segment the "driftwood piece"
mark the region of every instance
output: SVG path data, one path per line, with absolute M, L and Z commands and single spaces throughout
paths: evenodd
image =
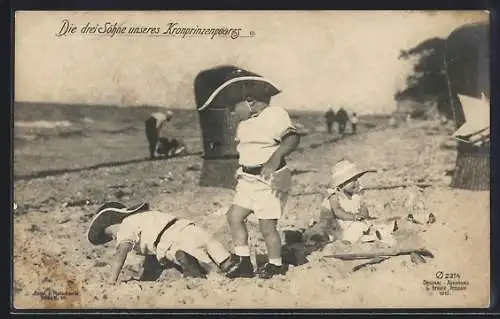
M 369 265 L 376 264 L 380 263 L 392 257 L 375 257 L 369 261 L 358 265 L 354 267 L 353 267 L 352 271 L 354 272 L 364 267 Z
M 367 186 L 362 189 L 366 191 L 377 190 L 386 190 L 402 188 L 416 187 L 421 188 L 426 188 L 445 185 L 443 182 L 442 184 L 435 182 L 437 183 L 406 183 L 387 185 L 383 185 Z M 309 192 L 306 192 L 291 194 L 292 197 L 306 196 L 323 194 L 325 192 L 319 191 L 313 191 Z
M 416 187 L 421 188 L 426 188 L 436 186 L 440 184 L 436 183 L 403 183 L 401 184 L 385 185 L 369 186 L 362 188 L 365 190 L 386 190 L 400 188 Z
M 429 257 L 434 259 L 434 255 L 426 249 L 422 248 L 420 249 L 386 249 L 374 251 L 366 252 L 359 252 L 342 254 L 326 255 L 323 257 L 328 258 L 336 258 L 342 260 L 353 260 L 366 259 L 380 257 L 389 257 L 403 255 L 408 255 L 412 253 L 415 253 L 421 256 Z
M 380 263 L 386 260 L 391 258 L 393 256 L 378 256 L 366 262 L 360 264 L 354 267 L 353 267 L 352 271 L 354 272 L 366 266 Z M 419 253 L 415 252 L 411 252 L 410 255 L 411 262 L 418 265 L 419 264 L 426 263 L 426 260 Z
M 418 265 L 419 264 L 426 263 L 426 260 L 420 255 L 414 252 L 410 253 L 410 258 L 411 262 Z

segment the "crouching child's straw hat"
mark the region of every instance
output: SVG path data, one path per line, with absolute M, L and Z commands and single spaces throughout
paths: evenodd
M 363 169 L 359 168 L 356 164 L 347 159 L 342 159 L 334 165 L 331 171 L 330 186 L 335 188 L 340 186 L 345 183 L 353 179 L 358 178 L 367 173 L 372 172 L 376 172 L 376 170 L 368 169 Z
M 133 214 L 141 212 L 149 209 L 149 204 L 144 202 L 128 208 L 120 202 L 107 202 L 99 208 L 96 214 L 90 223 L 87 233 L 87 238 L 90 243 L 94 245 L 99 245 L 104 244 L 112 240 L 112 237 L 105 233 L 105 229 L 110 226 L 115 224 L 119 224 L 127 217 Z

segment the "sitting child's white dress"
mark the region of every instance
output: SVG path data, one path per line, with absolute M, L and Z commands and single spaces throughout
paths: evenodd
M 376 223 L 372 220 L 348 220 L 340 219 L 334 212 L 340 209 L 347 213 L 359 215 L 362 209 L 362 196 L 359 194 L 353 194 L 350 199 L 342 191 L 338 190 L 328 189 L 328 197 L 324 199 L 321 205 L 322 214 L 324 219 L 325 211 L 329 216 L 325 217 L 332 220 L 327 224 L 334 229 L 329 236 L 331 240 L 337 240 L 348 241 L 352 243 L 361 242 L 381 241 L 390 245 L 394 245 L 394 238 L 391 236 L 394 229 L 394 221 L 389 224 L 380 223 Z M 338 207 L 331 207 L 330 198 L 334 196 Z

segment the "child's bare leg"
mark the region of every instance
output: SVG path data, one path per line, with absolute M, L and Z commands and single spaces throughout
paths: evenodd
M 227 218 L 231 231 L 232 238 L 235 249 L 235 253 L 240 256 L 249 256 L 248 237 L 248 232 L 245 221 L 251 211 L 245 208 L 236 205 L 232 205 L 229 210 L 227 214 Z
M 177 250 L 175 253 L 175 258 L 180 265 L 182 269 L 183 275 L 189 277 L 202 278 L 206 278 L 206 272 L 200 264 L 198 260 L 192 255 L 183 250 Z
M 279 233 L 277 229 L 277 219 L 259 219 L 259 225 L 260 231 L 264 238 L 266 245 L 268 254 L 269 262 L 275 265 L 280 266 L 282 265 L 281 248 L 281 239 Z
M 254 276 L 254 269 L 250 259 L 250 250 L 248 244 L 248 233 L 245 222 L 246 219 L 251 212 L 250 210 L 233 204 L 227 214 L 227 219 L 231 229 L 232 236 L 235 255 L 231 257 L 227 265 L 221 265 L 221 268 L 225 269 L 226 274 L 229 278 L 244 277 L 249 278 Z M 234 267 L 230 264 L 234 261 Z

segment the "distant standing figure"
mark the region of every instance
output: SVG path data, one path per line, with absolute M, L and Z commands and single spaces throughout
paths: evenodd
M 392 127 L 397 127 L 397 121 L 395 117 L 391 117 L 389 121 L 389 126 Z
M 339 132 L 341 135 L 344 134 L 346 125 L 349 119 L 347 112 L 342 108 L 340 108 L 336 115 L 336 120 L 338 123 L 339 128 Z
M 411 114 L 407 114 L 406 118 L 406 122 L 409 126 L 411 124 L 412 120 Z
M 163 125 L 166 121 L 168 122 L 172 118 L 173 114 L 169 109 L 166 114 L 161 112 L 155 112 L 151 113 L 149 117 L 145 123 L 145 131 L 147 139 L 149 144 L 149 148 L 150 158 L 153 159 L 159 155 L 157 151 L 159 138 L 159 134 Z
M 351 120 L 352 132 L 354 134 L 356 134 L 357 130 L 357 126 L 358 120 L 357 114 L 354 112 L 353 112 Z
M 335 113 L 333 109 L 331 108 L 329 108 L 325 114 L 325 118 L 327 129 L 327 131 L 330 135 L 332 132 L 332 128 L 333 124 L 335 121 Z

